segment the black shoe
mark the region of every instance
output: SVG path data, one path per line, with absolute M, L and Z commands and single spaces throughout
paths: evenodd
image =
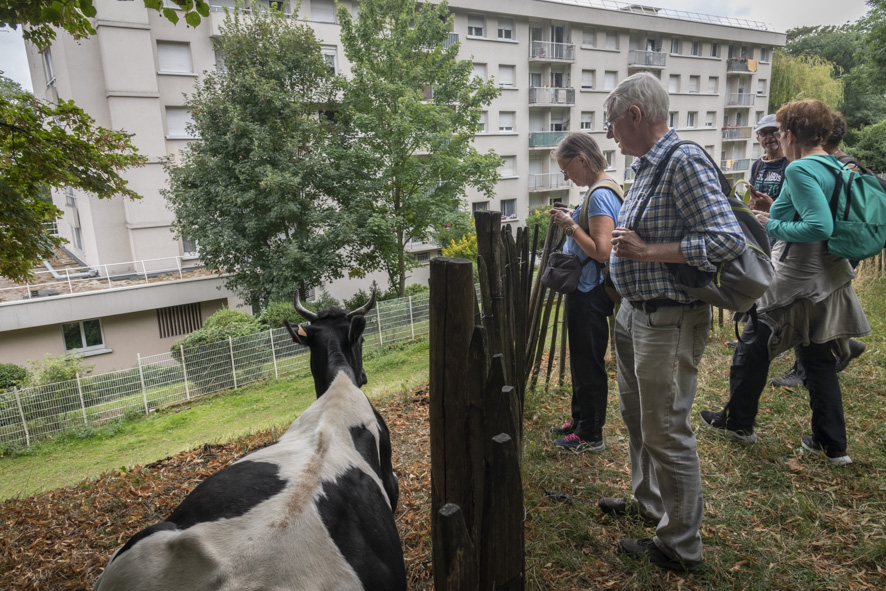
M 792 368 L 788 373 L 783 376 L 771 379 L 771 384 L 777 387 L 794 388 L 802 383 L 802 379 L 797 372 L 795 368 Z
M 742 430 L 732 430 L 725 427 L 726 421 L 722 414 L 713 411 L 703 410 L 699 412 L 703 425 L 726 437 L 734 439 L 743 443 L 753 443 L 757 440 L 757 436 L 752 430 L 748 431 Z
M 736 341 L 726 341 L 725 344 L 728 348 L 735 349 L 737 348 L 738 342 Z
M 574 421 L 571 420 L 565 424 L 561 426 L 555 426 L 550 428 L 551 433 L 561 437 L 572 434 L 574 431 Z
M 841 359 L 838 357 L 835 369 L 838 373 L 844 370 L 852 360 L 863 354 L 866 349 L 866 344 L 860 341 L 853 339 L 848 339 L 848 355 L 845 359 Z
M 638 506 L 634 501 L 623 498 L 609 497 L 603 497 L 598 500 L 598 505 L 603 513 L 619 517 L 640 517 L 646 525 L 656 526 L 658 521 L 640 514 Z
M 839 451 L 825 450 L 823 447 L 812 435 L 807 434 L 802 436 L 801 441 L 803 448 L 812 453 L 825 456 L 830 463 L 836 465 L 847 465 L 852 463 L 851 458 L 847 455 L 845 451 Z
M 642 539 L 623 539 L 619 541 L 618 546 L 620 552 L 635 558 L 647 558 L 651 564 L 665 569 L 684 572 L 696 572 L 702 565 L 703 561 L 693 562 L 684 562 L 677 559 L 672 559 L 661 551 L 651 538 L 644 538 Z

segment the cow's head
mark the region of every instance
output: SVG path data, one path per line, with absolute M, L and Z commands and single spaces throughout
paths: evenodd
M 318 399 L 326 391 L 339 372 L 344 371 L 357 387 L 361 387 L 368 382 L 363 366 L 362 355 L 363 333 L 366 325 L 365 314 L 374 306 L 375 292 L 365 305 L 353 311 L 349 311 L 333 306 L 316 314 L 302 307 L 297 289 L 294 295 L 294 306 L 301 316 L 309 320 L 310 324 L 292 324 L 284 319 L 284 323 L 294 341 L 308 347 L 311 351 L 310 366 Z

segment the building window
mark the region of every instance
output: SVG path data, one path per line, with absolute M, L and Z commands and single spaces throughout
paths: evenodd
M 476 15 L 468 14 L 468 36 L 479 37 L 484 37 L 485 21 L 484 17 L 480 15 Z
M 486 133 L 487 129 L 488 113 L 484 111 L 480 113 L 479 124 L 480 128 L 478 133 Z
M 767 81 L 764 79 L 760 79 L 759 81 L 758 79 L 757 91 L 757 95 L 765 95 L 766 93 L 766 87 Z
M 689 76 L 689 93 L 698 93 L 700 85 L 700 76 Z
M 719 57 L 720 53 L 719 43 L 717 42 L 712 42 L 711 45 L 711 51 L 710 53 L 711 57 Z
M 55 84 L 55 76 L 50 47 L 46 47 L 42 52 L 42 58 L 47 87 L 54 86 Z
M 513 19 L 507 18 L 503 18 L 498 20 L 498 39 L 514 40 L 514 26 Z
M 608 150 L 603 152 L 604 157 L 607 163 L 607 169 L 611 169 L 614 168 L 615 151 Z
M 190 47 L 189 43 L 183 43 L 163 41 L 157 41 L 158 73 L 193 74 Z
M 501 201 L 501 215 L 503 219 L 516 219 L 516 199 L 505 199 Z
M 334 46 L 323 46 L 321 49 L 321 54 L 329 70 L 329 74 L 335 75 L 338 73 L 337 66 L 337 48 Z
M 583 29 L 582 36 L 582 45 L 588 47 L 596 47 L 596 29 Z
M 580 129 L 588 131 L 594 129 L 593 123 L 594 113 L 585 111 L 581 113 Z
M 515 112 L 500 112 L 499 119 L 499 132 L 513 132 L 515 127 Z
M 697 119 L 697 112 L 688 112 L 687 116 L 687 120 L 686 127 L 689 128 L 695 128 Z
M 160 338 L 167 338 L 185 335 L 189 334 L 201 328 L 203 324 L 200 303 L 189 304 L 157 309 L 157 315 Z
M 501 177 L 512 177 L 516 176 L 515 168 L 516 160 L 516 156 L 503 156 L 503 162 L 499 170 Z
M 182 236 L 182 246 L 183 258 L 190 259 L 198 258 L 199 254 L 199 245 L 197 240 L 188 236 Z
M 413 253 L 412 256 L 415 261 L 420 264 L 429 263 L 430 257 L 430 252 L 422 252 L 420 253 Z
M 334 23 L 336 22 L 335 9 L 335 4 L 334 0 L 311 0 L 311 20 L 319 22 Z
M 595 80 L 595 70 L 582 70 L 581 77 L 581 90 L 591 90 L 594 88 Z
M 173 139 L 193 139 L 194 137 L 190 131 L 188 131 L 188 126 L 193 124 L 190 110 L 185 107 L 166 107 L 167 131 L 167 137 Z
M 530 72 L 530 87 L 534 88 L 538 88 L 542 86 L 542 74 L 539 72 Z
M 671 49 L 670 53 L 679 55 L 681 52 L 681 38 L 673 38 L 671 42 Z
M 679 92 L 680 86 L 680 75 L 670 75 L 669 80 L 669 93 L 675 93 Z
M 485 81 L 487 77 L 487 73 L 486 64 L 474 63 L 472 67 L 474 77 L 475 76 L 481 78 L 481 80 Z
M 483 201 L 479 202 L 472 202 L 472 212 L 483 211 L 488 211 L 488 201 Z
M 606 41 L 606 49 L 613 50 L 618 50 L 618 34 L 613 31 L 609 31 L 605 33 Z
M 714 127 L 716 119 L 716 111 L 708 111 L 706 114 L 706 124 L 705 122 L 706 127 Z
M 225 61 L 224 56 L 217 48 L 214 52 L 215 58 L 215 68 L 217 74 L 227 74 L 227 69 Z
M 100 318 L 81 321 L 62 324 L 62 329 L 66 352 L 81 352 L 105 348 L 103 338 Z
M 690 55 L 695 56 L 701 56 L 701 41 L 697 40 L 693 40 L 691 43 Z
M 604 90 L 613 90 L 617 85 L 618 80 L 616 71 L 606 71 L 604 81 Z
M 499 65 L 499 83 L 500 87 L 515 88 L 515 66 L 511 65 Z
M 719 81 L 718 77 L 711 76 L 708 80 L 708 93 L 718 93 Z
M 769 62 L 770 60 L 770 52 L 769 48 L 760 48 L 760 61 L 765 62 Z
M 677 127 L 678 119 L 678 113 L 676 112 L 670 112 L 668 118 L 668 123 L 669 127 L 673 129 Z

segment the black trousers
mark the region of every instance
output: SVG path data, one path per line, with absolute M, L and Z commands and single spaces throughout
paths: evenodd
M 846 433 L 841 390 L 835 368 L 836 360 L 832 351 L 833 342 L 795 347 L 797 358 L 805 369 L 804 384 L 809 392 L 812 415 L 811 425 L 813 437 L 830 453 L 846 451 Z M 730 398 L 723 411 L 726 418 L 726 429 L 751 431 L 758 411 L 760 397 L 766 385 L 770 363 L 767 344 L 771 334 L 771 328 L 760 322 L 756 329 L 748 322 L 736 347 L 730 371 Z
M 602 440 L 602 430 L 605 423 L 608 391 L 608 382 L 605 364 L 605 356 L 609 340 L 609 329 L 607 319 L 612 313 L 614 305 L 605 293 L 604 285 L 599 285 L 587 293 L 576 291 L 566 295 L 566 308 L 571 374 L 573 391 L 572 398 L 572 415 L 576 435 L 585 441 L 595 442 Z

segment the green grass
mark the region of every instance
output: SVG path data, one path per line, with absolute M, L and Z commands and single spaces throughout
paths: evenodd
M 224 442 L 238 436 L 273 427 L 285 428 L 315 400 L 313 381 L 309 375 L 276 381 L 265 382 L 160 410 L 149 415 L 116 422 L 100 429 L 82 429 L 27 448 L 18 448 L 0 459 L 0 498 L 5 499 L 71 485 L 111 469 L 147 463 L 208 443 Z M 370 379 L 364 390 L 370 398 L 392 395 L 427 380 L 428 344 L 425 340 L 407 344 L 402 343 L 368 350 L 365 355 L 365 367 Z

